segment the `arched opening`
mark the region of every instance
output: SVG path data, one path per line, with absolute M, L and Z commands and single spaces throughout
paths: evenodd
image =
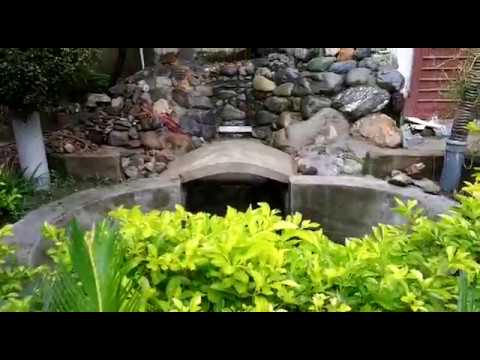
M 205 212 L 221 216 L 225 214 L 228 205 L 240 211 L 245 211 L 249 206 L 256 207 L 259 202 L 266 202 L 273 208 L 280 210 L 283 216 L 289 213 L 288 188 L 289 184 L 258 176 L 243 174 L 226 174 L 194 180 L 183 184 L 183 191 L 185 199 L 185 206 L 188 211 L 193 212 Z

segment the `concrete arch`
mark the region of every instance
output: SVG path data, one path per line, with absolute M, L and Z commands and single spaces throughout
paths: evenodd
M 204 146 L 181 157 L 170 163 L 168 169 L 161 175 L 168 177 L 179 177 L 183 183 L 204 178 L 209 178 L 216 177 L 221 178 L 227 176 L 231 178 L 261 177 L 284 183 L 289 183 L 289 177 L 296 174 L 296 166 L 291 156 L 277 149 L 265 145 L 259 141 L 252 139 L 233 139 L 215 142 Z

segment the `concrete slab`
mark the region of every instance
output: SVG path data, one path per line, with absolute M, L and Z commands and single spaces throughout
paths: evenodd
M 116 182 L 121 182 L 123 178 L 120 161 L 120 152 L 111 150 L 101 150 L 91 153 L 56 154 L 49 155 L 49 164 L 51 168 L 65 173 L 75 178 L 83 179 L 94 178 L 106 178 Z
M 291 156 L 281 151 L 266 145 L 259 141 L 254 139 L 228 139 L 214 142 L 204 146 L 177 159 L 169 164 L 167 169 L 161 176 L 175 177 L 177 176 L 181 178 L 184 183 L 202 178 L 210 178 L 227 174 L 234 174 L 258 176 L 263 177 L 285 183 L 287 183 L 290 176 L 296 174 L 296 166 Z

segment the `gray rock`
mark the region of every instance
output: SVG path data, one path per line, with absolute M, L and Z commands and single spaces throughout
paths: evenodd
M 233 106 L 229 104 L 226 104 L 223 109 L 220 115 L 222 119 L 226 121 L 231 120 L 242 120 L 246 118 L 246 113 Z
M 297 80 L 294 87 L 292 91 L 292 95 L 297 97 L 301 97 L 312 94 L 312 90 L 310 84 L 308 80 L 304 78 L 300 78 L 302 79 Z
M 350 127 L 349 123 L 341 113 L 331 108 L 323 108 L 309 119 L 304 121 L 293 124 L 286 128 L 286 136 L 290 147 L 298 149 L 306 145 L 313 143 L 318 136 L 324 134 L 330 136 L 332 126 L 334 129 L 336 134 L 336 138 L 343 138 L 348 136 Z
M 386 91 L 377 87 L 369 86 L 358 86 L 349 88 L 343 91 L 334 97 L 332 106 L 347 115 L 353 120 L 369 114 L 380 111 L 388 105 L 390 98 L 390 94 Z
M 265 67 L 260 67 L 256 70 L 255 75 L 258 76 L 262 76 L 268 79 L 272 79 L 273 77 L 273 73 L 269 68 Z
M 301 110 L 302 98 L 300 97 L 292 97 L 290 98 L 291 102 L 292 110 L 295 112 L 300 112 Z
M 377 62 L 380 66 L 385 65 L 393 67 L 394 69 L 398 69 L 398 60 L 395 54 L 389 53 L 376 53 L 371 56 L 371 58 Z
M 276 84 L 272 81 L 263 76 L 259 75 L 256 75 L 253 81 L 253 86 L 255 90 L 265 92 L 272 92 L 276 88 Z
M 307 67 L 309 71 L 317 72 L 321 72 L 325 71 L 336 61 L 336 57 L 316 57 L 309 61 Z
M 393 171 L 392 172 L 391 176 L 388 180 L 388 183 L 398 186 L 405 187 L 410 185 L 413 184 L 413 179 L 412 179 L 406 174 L 400 171 L 395 170 Z
M 358 60 L 362 60 L 363 59 L 371 56 L 371 49 L 369 48 L 356 48 L 355 54 L 355 58 Z
M 212 136 L 212 131 L 216 131 L 216 122 L 215 117 L 212 111 L 209 111 L 193 109 L 188 111 L 180 117 L 180 124 L 183 130 L 189 134 L 193 136 L 203 137 L 207 139 Z
M 333 63 L 329 68 L 329 71 L 338 74 L 345 74 L 349 72 L 351 70 L 356 68 L 358 63 L 354 60 L 348 60 L 346 61 L 341 61 Z
M 373 71 L 377 71 L 380 66 L 380 64 L 374 59 L 370 57 L 368 57 L 363 59 L 358 63 L 358 67 L 367 68 Z
M 377 74 L 377 82 L 378 86 L 390 92 L 399 92 L 403 87 L 405 83 L 405 80 L 403 76 L 399 71 L 390 69 L 380 69 Z
M 276 96 L 280 96 L 287 97 L 291 96 L 293 90 L 295 85 L 292 83 L 284 83 L 276 88 L 273 93 Z
M 301 113 L 297 112 L 282 112 L 278 118 L 276 122 L 276 128 L 279 129 L 286 128 L 294 124 L 303 120 L 302 115 Z
M 215 96 L 219 98 L 220 99 L 229 99 L 238 95 L 237 94 L 234 90 L 219 89 L 221 90 L 215 91 Z
M 172 87 L 172 82 L 170 78 L 166 76 L 157 76 L 155 80 L 155 87 L 158 88 L 168 87 Z
M 344 159 L 344 162 L 342 171 L 344 174 L 351 175 L 361 175 L 363 172 L 363 164 L 360 162 L 353 159 L 352 159 L 346 158 L 348 159 Z
M 109 93 L 113 96 L 121 96 L 126 94 L 126 88 L 127 88 L 125 84 L 117 84 L 115 85 L 109 89 Z
M 154 172 L 159 173 L 163 172 L 167 167 L 167 166 L 168 165 L 163 162 L 155 162 L 154 168 Z
M 424 192 L 432 194 L 438 194 L 442 191 L 439 185 L 433 181 L 429 179 L 425 178 L 422 179 L 416 180 L 417 179 L 412 179 L 412 181 L 413 185 L 418 187 L 422 189 Z
M 267 99 L 264 103 L 265 107 L 272 112 L 279 114 L 280 113 L 288 110 L 290 106 L 290 102 L 287 98 L 281 97 L 272 96 Z
M 345 81 L 348 86 L 373 85 L 376 83 L 375 78 L 371 70 L 367 68 L 356 68 L 349 71 L 345 78 Z
M 138 178 L 139 174 L 139 171 L 137 167 L 133 166 L 128 166 L 124 171 L 125 175 L 130 179 L 134 179 Z
M 341 48 L 325 48 L 325 55 L 328 56 L 334 57 L 335 56 L 338 54 Z
M 192 108 L 207 110 L 213 108 L 213 104 L 210 99 L 209 97 L 203 96 L 195 96 L 190 98 L 190 104 Z
M 286 68 L 282 68 L 275 72 L 274 76 L 274 80 L 276 84 L 281 84 L 289 82 L 295 82 L 300 76 L 300 74 L 298 70 L 294 68 L 288 67 Z
M 253 128 L 252 135 L 255 139 L 256 138 L 270 142 L 272 141 L 273 137 L 271 126 L 261 126 Z
M 248 75 L 253 75 L 255 72 L 255 65 L 250 61 L 248 61 L 245 65 L 245 69 Z
M 108 143 L 112 146 L 124 146 L 128 144 L 129 138 L 128 131 L 118 131 L 114 130 L 109 133 L 108 139 Z
M 128 132 L 128 135 L 130 139 L 137 140 L 139 139 L 139 135 L 137 129 L 135 128 L 130 128 Z
M 99 105 L 106 105 L 111 103 L 111 98 L 107 95 L 105 94 L 93 93 L 88 95 L 86 106 L 89 107 L 95 107 Z
M 327 108 L 331 106 L 331 100 L 325 97 L 317 96 L 307 96 L 303 98 L 302 103 L 302 114 L 304 118 L 309 118 L 319 111 L 323 108 Z
M 150 93 L 152 101 L 155 102 L 159 100 L 160 99 L 172 100 L 172 94 L 173 88 L 165 87 L 161 88 L 159 88 L 153 89 Z
M 111 107 L 116 111 L 120 111 L 123 107 L 124 105 L 124 101 L 123 97 L 119 96 L 121 97 L 119 97 L 112 99 L 111 103 Z
M 270 125 L 276 122 L 279 117 L 278 115 L 273 113 L 269 111 L 261 110 L 256 113 L 255 120 L 256 125 Z
M 312 81 L 309 83 L 313 93 L 318 94 L 333 94 L 337 93 L 342 90 L 344 79 L 343 81 L 343 76 L 337 74 L 332 72 L 324 72 L 322 73 L 318 73 L 312 76 Z
M 151 96 L 150 93 L 146 92 L 140 95 L 140 98 L 141 102 L 145 103 L 150 105 L 153 104 L 153 101 Z
M 232 64 L 225 64 L 221 69 L 221 74 L 226 76 L 230 77 L 234 76 L 238 74 L 238 68 L 236 65 Z

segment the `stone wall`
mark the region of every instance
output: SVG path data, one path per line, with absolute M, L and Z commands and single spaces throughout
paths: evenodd
M 108 94 L 91 94 L 85 106 L 86 111 L 79 113 L 81 131 L 95 144 L 130 148 L 133 152 L 121 163 L 127 178 L 151 176 L 162 172 L 172 159 L 216 138 L 227 136 L 233 137 L 252 136 L 289 153 L 298 155 L 301 172 L 328 175 L 360 173 L 362 168 L 355 160 L 345 158 L 346 151 L 335 150 L 340 140 L 351 135 L 363 138 L 379 146 L 395 148 L 401 145 L 401 133 L 392 117 L 401 112 L 403 96 L 400 91 L 404 85 L 404 77 L 395 69 L 398 65 L 395 56 L 386 49 L 358 48 L 296 48 L 272 49 L 253 49 L 263 57 L 232 62 L 201 63 L 182 59 L 171 53 L 161 57 L 158 64 L 126 78 L 110 89 Z M 232 128 L 233 132 L 227 135 L 218 131 L 221 126 Z M 234 132 L 239 127 L 251 129 L 251 133 Z

